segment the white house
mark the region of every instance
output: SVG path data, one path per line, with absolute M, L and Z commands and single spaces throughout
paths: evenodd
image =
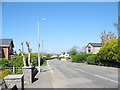
M 67 57 L 71 56 L 67 53 L 63 54 L 60 54 L 59 57 Z
M 55 54 L 51 56 L 51 58 L 55 58 L 59 56 L 56 54 Z
M 86 53 L 88 53 L 97 54 L 102 46 L 104 44 L 102 43 L 88 43 L 88 45 L 86 47 Z

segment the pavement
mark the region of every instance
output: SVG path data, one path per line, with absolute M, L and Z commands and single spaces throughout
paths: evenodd
M 31 84 L 23 86 L 26 88 L 53 88 L 51 75 L 50 74 L 48 68 L 47 70 L 47 66 L 41 66 L 41 70 L 40 74 L 39 71 L 35 77 L 36 81 L 35 81 Z
M 54 89 L 55 88 L 118 88 L 118 68 L 106 67 L 102 66 L 98 66 L 79 63 L 73 63 L 64 61 L 56 60 L 49 60 L 47 63 L 48 67 L 50 71 L 51 76 L 53 81 L 52 81 Z

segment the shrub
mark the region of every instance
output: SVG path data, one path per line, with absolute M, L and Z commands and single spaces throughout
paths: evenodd
M 75 56 L 72 56 L 72 62 L 85 62 L 86 61 L 88 56 L 92 54 L 79 54 Z
M 36 53 L 31 53 L 31 60 L 33 60 L 33 65 L 38 66 L 38 54 Z M 40 58 L 41 60 L 41 57 Z
M 23 67 L 24 65 L 23 66 L 23 61 L 22 56 L 18 56 L 20 55 L 12 57 L 11 56 L 10 62 L 11 66 L 15 65 L 17 67 Z
M 97 54 L 98 58 L 97 56 L 97 60 L 99 60 L 101 64 L 101 65 L 110 66 L 118 66 L 119 62 L 120 64 L 120 60 L 119 57 L 120 59 L 119 54 L 120 50 L 119 52 L 118 41 L 118 39 L 115 40 L 111 40 L 105 43 Z
M 9 65 L 9 61 L 8 60 L 4 58 L 0 58 L 0 67 L 8 67 Z
M 45 58 L 45 60 L 48 60 L 52 59 L 51 56 L 51 54 L 47 54 Z
M 94 54 L 87 57 L 87 63 L 90 64 L 96 64 L 96 55 Z
M 0 71 L 0 79 L 5 79 L 3 78 L 9 74 L 9 71 Z

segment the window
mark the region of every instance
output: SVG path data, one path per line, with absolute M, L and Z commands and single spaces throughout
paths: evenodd
M 92 52 L 90 51 L 92 50 L 88 49 L 88 53 Z
M 88 53 L 91 53 L 91 47 L 89 45 L 88 49 Z

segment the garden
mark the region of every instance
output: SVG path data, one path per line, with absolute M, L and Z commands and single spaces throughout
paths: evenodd
M 8 60 L 4 58 L 0 58 L 0 66 L 1 64 L 0 69 L 0 79 L 2 79 L 9 74 L 9 75 L 12 74 L 22 74 L 22 67 L 24 66 L 22 58 L 21 53 L 16 56 L 11 57 L 11 58 L 12 59 Z M 38 66 L 38 54 L 36 53 L 31 53 L 31 56 L 30 57 L 32 62 L 34 66 Z M 44 58 L 43 59 L 41 55 L 40 58 L 41 62 L 40 65 L 42 66 L 46 66 L 47 64 L 47 60 L 51 59 L 50 56 L 51 55 L 48 55 Z M 26 58 L 25 58 L 27 66 L 28 66 L 28 61 L 27 63 L 28 57 L 28 55 L 24 53 L 24 54 Z

